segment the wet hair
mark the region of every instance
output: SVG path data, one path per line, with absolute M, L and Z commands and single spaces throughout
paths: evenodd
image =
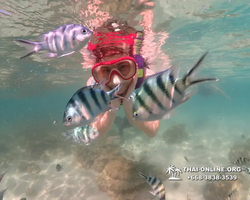
M 124 41 L 124 38 L 122 42 L 120 37 L 116 38 L 109 34 L 111 33 L 115 33 L 114 34 L 114 36 L 129 36 L 128 35 L 137 33 L 136 29 L 132 27 L 128 26 L 127 22 L 122 20 L 115 19 L 111 19 L 107 21 L 102 25 L 94 31 L 100 35 L 98 36 L 94 36 L 94 38 L 90 42 L 97 44 L 96 48 L 91 51 L 94 55 L 96 59 L 95 63 L 101 62 L 103 57 L 118 55 L 116 54 L 121 54 L 133 57 L 133 44 L 129 44 Z M 100 40 L 97 39 L 101 37 L 102 37 L 101 41 L 106 40 L 111 42 L 107 44 L 101 44 Z M 120 28 L 119 35 L 116 31 L 116 28 Z M 104 35 L 107 33 L 110 35 Z M 117 26 L 113 25 L 116 24 Z

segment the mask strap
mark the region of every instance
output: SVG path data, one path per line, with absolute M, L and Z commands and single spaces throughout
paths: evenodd
M 138 79 L 135 88 L 136 88 L 140 87 L 144 79 L 145 72 L 144 69 L 144 65 L 145 61 L 143 57 L 141 56 L 140 51 L 141 53 L 142 44 L 144 37 L 144 33 L 142 31 L 138 31 L 137 34 L 137 35 L 134 41 L 134 58 L 138 66 L 137 72 L 138 76 Z

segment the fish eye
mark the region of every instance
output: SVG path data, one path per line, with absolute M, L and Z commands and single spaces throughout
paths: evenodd
M 82 33 L 87 33 L 87 30 L 86 29 L 82 29 Z
M 68 122 L 71 122 L 72 121 L 72 117 L 70 116 L 68 116 L 67 119 Z
M 134 116 L 138 117 L 138 113 L 136 112 L 135 111 Z

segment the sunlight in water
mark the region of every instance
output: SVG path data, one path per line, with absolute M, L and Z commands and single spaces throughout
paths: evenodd
M 21 200 L 80 200 L 140 200 L 161 199 L 148 191 L 154 190 L 146 181 L 145 176 L 155 176 L 163 183 L 158 187 L 166 189 L 165 199 L 172 200 L 180 199 L 191 200 L 250 200 L 250 156 L 249 113 L 250 41 L 250 24 L 249 4 L 247 0 L 227 0 L 223 1 L 209 0 L 85 0 L 9 0 L 0 2 L 0 114 L 0 200 Z M 109 91 L 111 87 L 101 82 L 98 86 L 91 74 L 91 68 L 96 65 L 96 79 L 106 80 L 110 76 L 109 65 L 112 65 L 116 85 L 124 80 L 143 76 L 145 67 L 147 76 L 176 66 L 171 70 L 172 76 L 155 76 L 143 86 L 143 90 L 136 90 L 129 96 L 130 89 L 124 89 L 122 102 L 115 91 L 104 97 L 100 90 Z M 184 167 L 240 167 L 242 172 L 216 172 L 212 173 L 184 172 Z M 146 116 L 152 115 L 157 111 L 170 116 L 168 119 L 161 119 L 159 127 L 157 121 L 143 122 L 136 120 L 136 109 Z M 71 122 L 74 118 L 80 120 L 93 118 L 95 131 L 86 126 L 81 129 L 62 126 L 65 121 Z M 45 33 L 67 24 L 79 24 L 81 38 L 87 38 L 84 45 L 77 46 L 80 38 L 76 29 L 61 29 L 60 35 L 51 31 L 48 37 L 42 37 Z M 214 175 L 214 177 L 237 175 L 236 181 L 188 180 L 201 175 Z M 40 48 L 48 49 L 48 43 L 58 50 L 61 46 L 60 52 L 43 51 L 55 54 L 68 56 L 46 59 Z M 185 90 L 185 85 L 197 82 L 204 77 L 216 77 L 220 81 L 211 83 L 197 84 Z M 120 54 L 134 56 L 115 63 L 114 59 L 119 59 Z M 209 52 L 202 64 L 196 61 L 207 51 Z M 180 105 L 167 113 L 165 105 Z M 169 181 L 171 174 L 179 177 L 182 181 Z M 104 107 L 106 114 L 92 117 Z M 133 107 L 131 112 L 131 105 L 136 97 L 139 108 Z M 72 112 L 64 115 L 68 101 Z M 137 84 L 134 80 L 125 83 L 133 88 Z M 50 42 L 51 36 L 59 38 L 61 42 Z M 185 80 L 181 78 L 188 72 L 192 73 Z M 111 97 L 116 99 L 106 104 L 107 99 Z M 106 50 L 109 43 L 113 45 L 111 50 Z M 62 40 L 62 36 L 69 35 L 68 40 Z M 175 170 L 170 174 L 166 173 L 167 169 Z M 138 66 L 137 76 L 132 75 Z M 39 43 L 43 38 L 47 38 L 43 44 Z M 108 123 L 105 119 L 110 119 L 112 123 Z M 23 45 L 17 46 L 18 40 Z M 113 57 L 109 57 L 113 53 L 117 54 Z M 28 54 L 27 58 L 19 58 Z M 183 98 L 184 92 L 189 94 Z M 132 118 L 127 119 L 125 113 Z M 93 86 L 85 88 L 86 84 Z M 103 135 L 107 128 L 107 134 Z

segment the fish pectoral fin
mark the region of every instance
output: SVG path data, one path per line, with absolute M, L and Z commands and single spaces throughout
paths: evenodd
M 43 53 L 41 57 L 45 59 L 52 58 L 54 58 L 58 56 L 56 53 L 46 52 L 47 53 Z
M 76 52 L 74 51 L 70 52 L 59 56 L 56 58 L 58 58 L 70 55 Z
M 178 78 L 180 69 L 180 63 L 176 63 L 172 65 L 170 69 L 170 73 L 173 77 L 175 81 L 177 78 Z
M 162 119 L 168 119 L 177 113 L 173 110 L 169 112 L 165 115 L 164 115 Z
M 105 85 L 106 81 L 106 79 L 104 77 L 97 85 L 99 86 L 101 90 L 104 90 Z

